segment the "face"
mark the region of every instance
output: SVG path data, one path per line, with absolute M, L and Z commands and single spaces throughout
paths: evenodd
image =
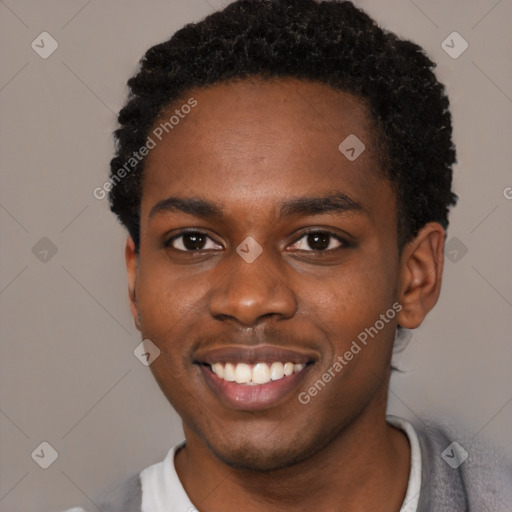
M 140 253 L 136 259 L 129 247 L 127 251 L 134 314 L 144 339 L 150 339 L 162 352 L 150 367 L 161 389 L 183 419 L 185 431 L 201 440 L 219 459 L 231 465 L 263 470 L 286 466 L 311 456 L 367 410 L 382 410 L 397 317 L 388 313 L 399 296 L 400 256 L 397 248 L 395 195 L 388 181 L 383 179 L 368 114 L 360 99 L 320 84 L 284 79 L 272 82 L 243 81 L 190 91 L 183 102 L 192 96 L 198 103 L 151 151 L 146 162 L 141 210 Z M 352 133 L 365 144 L 365 150 L 352 162 L 337 147 Z M 360 334 L 372 327 L 364 345 Z M 340 371 L 335 364 L 341 356 L 345 363 Z M 343 357 L 352 348 L 353 358 Z

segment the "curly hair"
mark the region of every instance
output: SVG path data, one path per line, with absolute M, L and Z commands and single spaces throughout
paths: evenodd
M 115 174 L 146 141 L 150 129 L 168 107 L 184 97 L 193 88 L 250 77 L 271 78 L 291 78 L 319 82 L 358 96 L 368 107 L 376 140 L 380 140 L 382 171 L 392 184 L 396 194 L 398 215 L 397 236 L 400 250 L 427 222 L 436 221 L 447 229 L 449 207 L 456 204 L 457 197 L 452 191 L 452 166 L 456 160 L 448 98 L 443 87 L 433 72 L 435 65 L 419 46 L 380 28 L 368 15 L 348 1 L 282 0 L 238 0 L 197 23 L 186 25 L 168 40 L 149 49 L 141 60 L 137 73 L 128 82 L 130 96 L 118 116 L 119 128 L 115 131 L 116 153 L 111 162 L 110 207 L 132 236 L 137 252 L 140 244 L 140 211 L 144 158 L 139 159 L 131 172 L 121 180 Z

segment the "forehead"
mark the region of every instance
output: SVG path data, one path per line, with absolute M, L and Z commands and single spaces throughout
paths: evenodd
M 218 84 L 190 91 L 165 111 L 150 132 L 156 143 L 147 158 L 144 173 L 142 215 L 147 214 L 153 203 L 169 195 L 208 195 L 222 203 L 229 201 L 244 204 L 251 200 L 270 201 L 282 195 L 298 196 L 332 189 L 343 190 L 360 198 L 381 179 L 380 160 L 368 111 L 363 101 L 357 97 L 322 84 L 293 79 L 265 80 L 250 79 Z M 184 109 L 177 124 L 162 134 L 160 141 L 153 135 L 154 130 L 188 102 L 191 97 L 198 103 L 193 109 Z

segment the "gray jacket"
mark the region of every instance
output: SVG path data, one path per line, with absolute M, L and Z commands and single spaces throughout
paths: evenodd
M 422 481 L 418 508 L 418 512 L 512 512 L 512 466 L 509 461 L 507 465 L 498 454 L 490 448 L 470 441 L 458 441 L 468 454 L 467 459 L 460 465 L 456 450 L 448 448 L 452 442 L 446 433 L 437 426 L 415 426 L 421 447 L 422 463 Z M 103 512 L 140 512 L 142 495 L 140 479 L 138 473 L 102 496 L 96 503 Z M 189 512 L 187 511 L 168 511 L 172 512 Z

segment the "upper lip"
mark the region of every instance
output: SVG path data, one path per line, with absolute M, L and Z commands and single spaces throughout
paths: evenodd
M 311 352 L 305 352 L 297 349 L 285 349 L 281 347 L 269 345 L 243 346 L 239 345 L 221 346 L 221 347 L 199 350 L 194 354 L 194 362 L 212 365 L 216 363 L 239 363 L 254 364 L 262 362 L 268 363 L 277 362 L 291 362 L 297 364 L 306 364 L 317 360 L 318 356 Z

